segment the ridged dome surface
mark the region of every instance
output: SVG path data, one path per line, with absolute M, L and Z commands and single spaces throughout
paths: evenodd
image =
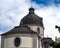
M 21 20 L 20 25 L 36 25 L 44 27 L 43 26 L 43 22 L 41 17 L 37 16 L 34 12 L 34 8 L 30 8 L 29 10 L 29 14 L 28 14 Z

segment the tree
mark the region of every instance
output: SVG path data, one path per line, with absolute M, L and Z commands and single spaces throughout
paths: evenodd
M 54 48 L 60 48 L 60 42 L 58 43 L 54 42 L 49 45 L 52 46 Z

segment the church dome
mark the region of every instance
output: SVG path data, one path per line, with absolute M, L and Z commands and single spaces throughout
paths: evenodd
M 31 7 L 29 10 L 29 13 L 21 20 L 20 25 L 36 25 L 44 27 L 43 26 L 42 18 L 36 15 L 34 12 L 35 9 Z

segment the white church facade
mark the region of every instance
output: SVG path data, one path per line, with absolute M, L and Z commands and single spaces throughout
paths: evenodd
M 43 44 L 44 44 L 42 40 L 44 40 L 44 30 L 43 19 L 35 14 L 34 11 L 35 9 L 31 7 L 29 10 L 29 13 L 22 19 L 21 20 L 20 25 L 15 27 L 11 30 L 10 30 L 7 32 L 3 34 L 1 34 L 1 48 L 48 48 L 48 46 L 44 46 Z M 50 38 L 47 39 L 50 40 Z M 47 41 L 47 40 L 46 39 L 46 41 Z

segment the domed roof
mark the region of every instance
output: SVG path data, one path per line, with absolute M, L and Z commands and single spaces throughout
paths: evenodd
M 36 15 L 34 12 L 35 9 L 31 7 L 29 10 L 29 14 L 28 14 L 21 20 L 20 25 L 38 25 L 43 27 L 43 25 L 42 18 Z

